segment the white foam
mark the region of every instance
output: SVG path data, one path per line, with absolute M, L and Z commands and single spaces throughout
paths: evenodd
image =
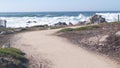
M 73 22 L 71 23 L 76 24 L 80 21 L 84 21 L 88 19 L 88 17 L 83 16 L 85 15 L 80 14 L 79 16 L 69 16 L 71 17 L 67 16 L 55 17 L 1 17 L 1 19 L 3 19 L 7 20 L 7 27 L 17 28 L 18 27 L 24 27 L 29 26 L 27 27 L 38 25 L 44 25 L 45 24 L 52 25 L 59 22 L 66 22 L 68 25 L 69 22 Z M 38 23 L 29 23 L 29 24 L 25 22 L 29 22 L 27 21 L 35 21 Z
M 98 15 L 103 15 L 101 16 L 105 18 L 107 22 L 113 22 L 118 21 L 118 15 L 120 15 L 120 13 L 95 13 Z

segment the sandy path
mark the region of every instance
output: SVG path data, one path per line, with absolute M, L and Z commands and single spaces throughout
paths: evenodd
M 94 54 L 91 53 L 79 47 L 78 47 L 64 39 L 56 36 L 50 35 L 56 32 L 58 30 L 47 30 L 43 31 L 37 31 L 29 32 L 18 34 L 13 38 L 18 38 L 13 40 L 14 42 L 14 47 L 18 48 L 24 51 L 27 55 L 27 57 L 31 59 L 32 61 L 31 68 L 41 68 L 39 67 L 40 63 L 43 63 L 44 65 L 48 63 L 50 63 L 49 65 L 53 66 L 51 67 L 54 68 L 120 68 L 112 61 L 111 61 L 108 59 L 104 57 Z M 43 61 L 45 60 L 47 59 L 47 61 Z M 43 67 L 46 68 L 48 67 Z

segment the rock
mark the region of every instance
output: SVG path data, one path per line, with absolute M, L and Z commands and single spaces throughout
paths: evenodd
M 106 22 L 106 19 L 104 18 L 100 15 L 95 15 L 91 17 L 90 17 L 88 21 L 86 22 L 89 23 L 97 23 L 97 24 Z
M 59 22 L 53 25 L 57 26 L 66 26 L 68 25 L 64 22 Z
M 1 47 L 4 48 L 10 48 L 10 42 L 6 43 Z
M 73 25 L 70 21 L 69 24 L 70 26 L 74 26 Z
M 75 25 L 82 25 L 86 24 L 86 21 L 82 21 L 80 22 L 79 22 Z
M 8 29 L 7 34 L 13 34 L 15 32 L 13 30 L 9 30 Z
M 28 23 L 37 23 L 37 21 L 27 21 L 29 22 L 25 22 Z
M 23 30 L 21 29 L 14 29 L 15 32 L 21 32 Z
M 120 36 L 120 31 L 117 31 L 119 32 L 115 32 L 117 33 L 115 34 Z
M 32 21 L 27 21 L 29 22 L 25 22 L 28 23 L 32 23 Z
M 109 37 L 109 35 L 105 35 L 101 37 L 99 41 L 102 42 L 103 42 L 107 41 L 107 37 Z
M 0 34 L 3 35 L 7 34 L 7 32 L 5 31 L 1 31 Z
M 1 31 L 0 34 L 2 35 L 13 34 L 15 32 L 13 30 L 9 30 L 7 31 Z
M 16 64 L 18 63 L 15 63 L 14 59 L 10 57 L 0 57 L 0 68 L 27 68 L 20 63 Z
M 37 23 L 37 21 L 32 21 L 35 23 Z

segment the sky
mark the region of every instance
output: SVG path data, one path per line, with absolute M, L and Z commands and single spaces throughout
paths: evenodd
M 51 11 L 116 11 L 120 10 L 120 0 L 0 0 L 0 12 L 36 12 Z

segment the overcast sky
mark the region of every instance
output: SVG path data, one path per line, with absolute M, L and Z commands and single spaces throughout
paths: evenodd
M 50 11 L 108 11 L 112 10 L 113 11 L 120 10 L 120 0 L 0 0 L 0 12 L 35 12 Z

